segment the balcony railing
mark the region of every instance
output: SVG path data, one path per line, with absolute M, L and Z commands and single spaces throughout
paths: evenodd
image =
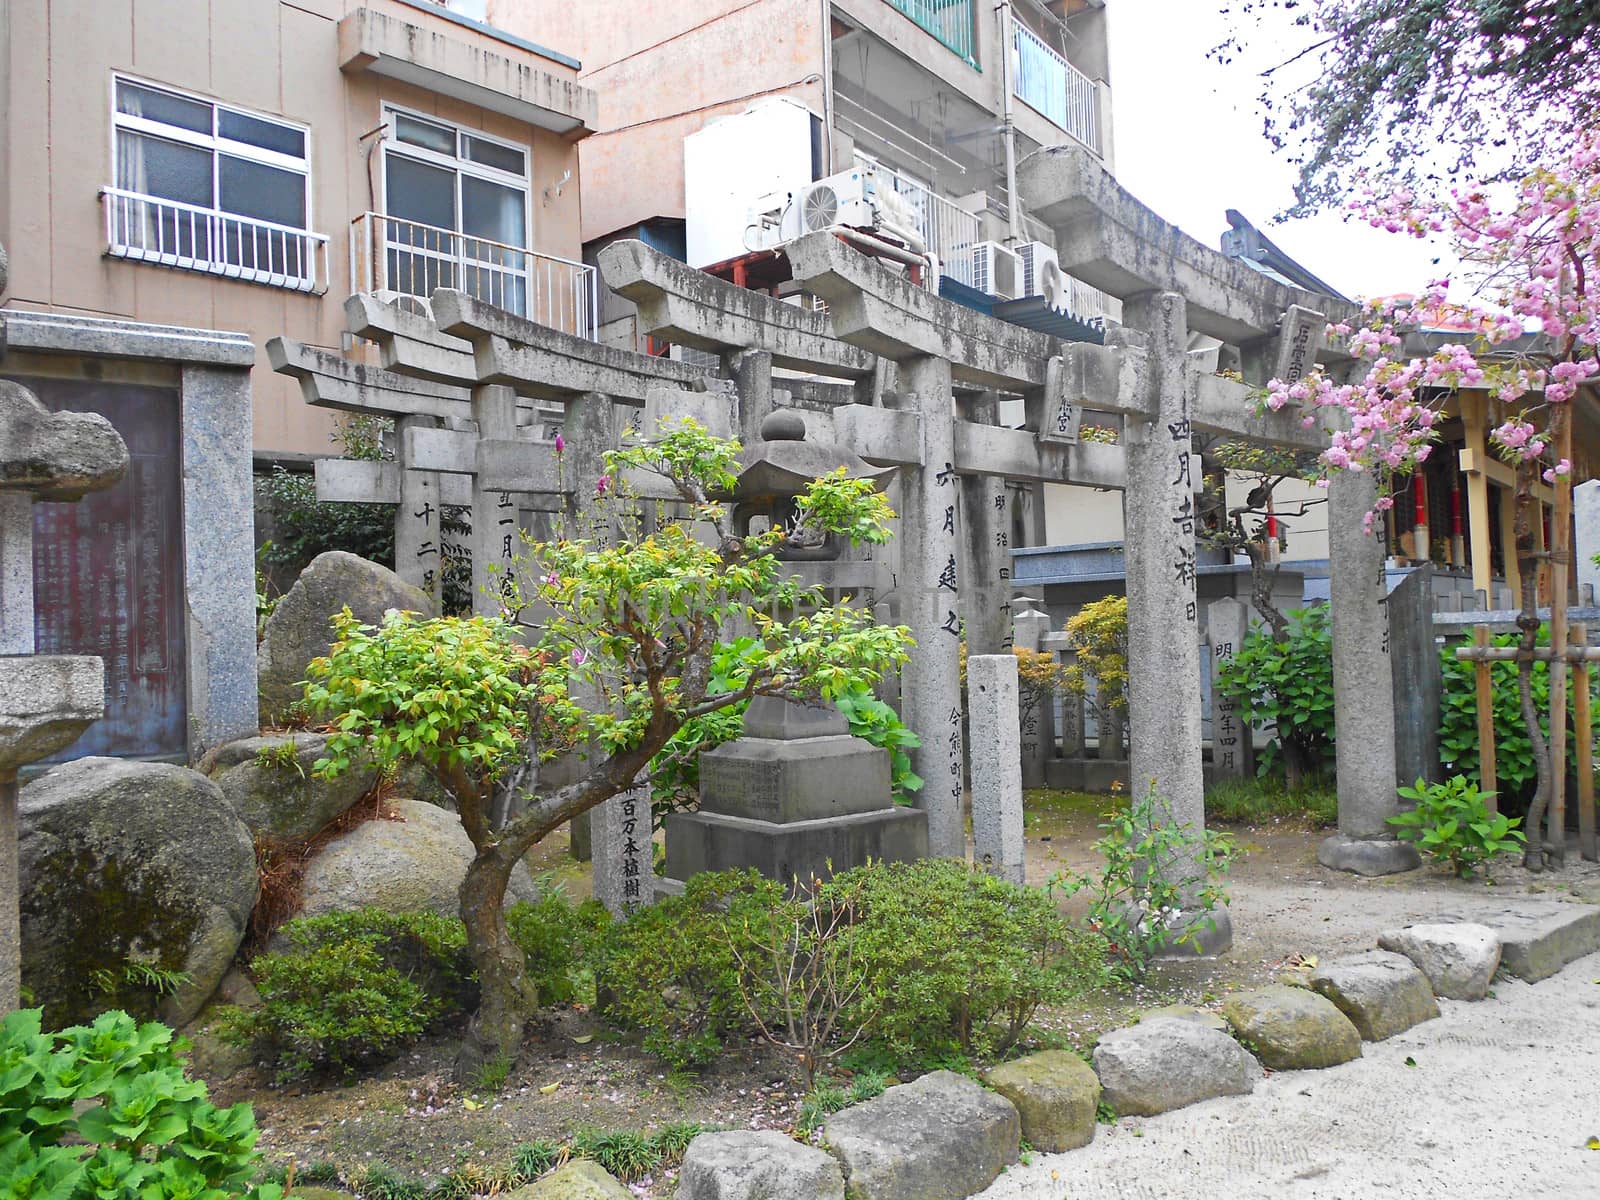
M 436 288 L 452 288 L 536 322 L 593 341 L 598 339 L 599 277 L 595 267 L 500 242 L 368 211 L 353 221 L 350 246 L 352 287 L 353 291 L 413 296 L 425 302 Z
M 107 186 L 102 192 L 108 255 L 306 292 L 326 291 L 328 276 L 327 235 Z
M 969 286 L 975 286 L 975 269 L 971 247 L 979 241 L 979 218 L 916 182 L 880 164 L 873 164 L 870 168 L 883 184 L 891 185 L 895 191 L 917 215 L 916 230 L 932 253 L 938 257 L 941 273 Z
M 1013 93 L 1095 153 L 1101 154 L 1099 99 L 1097 85 L 1025 26 L 1013 20 L 1016 60 L 1013 82 Z
M 972 0 L 887 0 L 890 4 L 974 67 L 978 65 L 975 46 L 975 30 Z

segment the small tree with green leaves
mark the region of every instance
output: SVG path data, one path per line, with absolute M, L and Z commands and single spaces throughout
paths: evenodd
M 394 613 L 376 630 L 342 617 L 335 647 L 309 667 L 308 704 L 334 722 L 323 774 L 338 775 L 362 752 L 381 766 L 415 758 L 457 796 L 461 821 L 476 851 L 460 890 L 461 913 L 483 991 L 457 1066 L 468 1076 L 485 1060 L 516 1057 L 537 998 L 502 913 L 512 868 L 549 832 L 628 788 L 684 724 L 764 694 L 802 700 L 828 699 L 903 663 L 910 640 L 906 628 L 886 626 L 791 579 L 774 553 L 787 542 L 809 544 L 831 531 L 857 542 L 884 542 L 892 511 L 870 483 L 836 473 L 817 480 L 797 500 L 795 524 L 737 537 L 717 496 L 731 494 L 739 447 L 686 420 L 665 423 L 656 441 L 611 452 L 593 508 L 614 513 L 615 540 L 567 538 L 537 546 L 500 585 L 510 614 L 525 613 L 536 598 L 542 615 L 529 648 L 510 621 L 488 618 L 423 620 Z M 576 744 L 590 747 L 583 775 L 565 785 L 520 797 L 503 824 L 490 820 L 496 788 L 519 773 L 533 743 L 545 758 Z M 668 480 L 690 515 L 681 520 L 646 521 L 625 492 L 609 484 L 626 470 L 653 472 Z M 716 688 L 713 669 L 723 633 L 732 625 L 747 628 L 751 637 L 737 686 Z

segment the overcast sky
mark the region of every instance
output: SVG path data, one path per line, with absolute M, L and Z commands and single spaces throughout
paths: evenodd
M 1219 12 L 1226 0 L 1109 0 L 1116 177 L 1134 196 L 1204 244 L 1217 248 L 1229 207 L 1237 209 L 1297 261 L 1352 297 L 1414 292 L 1439 273 L 1432 248 L 1403 235 L 1391 235 L 1336 213 L 1277 225 L 1271 219 L 1292 201 L 1293 170 L 1262 135 L 1259 70 L 1300 48 L 1283 29 L 1258 41 L 1250 62 L 1223 67 L 1208 59 L 1207 51 L 1223 39 L 1227 29 Z

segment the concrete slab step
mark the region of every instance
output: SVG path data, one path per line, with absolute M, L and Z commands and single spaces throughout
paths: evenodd
M 1600 951 L 1600 906 L 1574 903 L 1553 903 L 1532 905 L 1510 905 L 1464 913 L 1454 919 L 1479 923 L 1493 928 L 1503 941 L 1501 969 L 1510 975 L 1532 982 L 1548 978 L 1576 959 Z

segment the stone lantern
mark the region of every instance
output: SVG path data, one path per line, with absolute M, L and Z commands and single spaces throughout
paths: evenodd
M 804 416 L 794 409 L 776 409 L 763 420 L 757 441 L 741 453 L 741 467 L 732 495 L 734 528 L 740 536 L 749 536 L 753 522 L 763 518 L 773 526 L 799 532 L 774 551 L 775 557 L 787 561 L 832 561 L 843 553 L 843 542 L 834 534 L 817 535 L 798 530 L 796 500 L 814 480 L 844 467 L 848 478 L 870 480 L 881 492 L 895 473 L 896 467 L 873 467 L 858 456 L 841 447 L 807 438 Z

